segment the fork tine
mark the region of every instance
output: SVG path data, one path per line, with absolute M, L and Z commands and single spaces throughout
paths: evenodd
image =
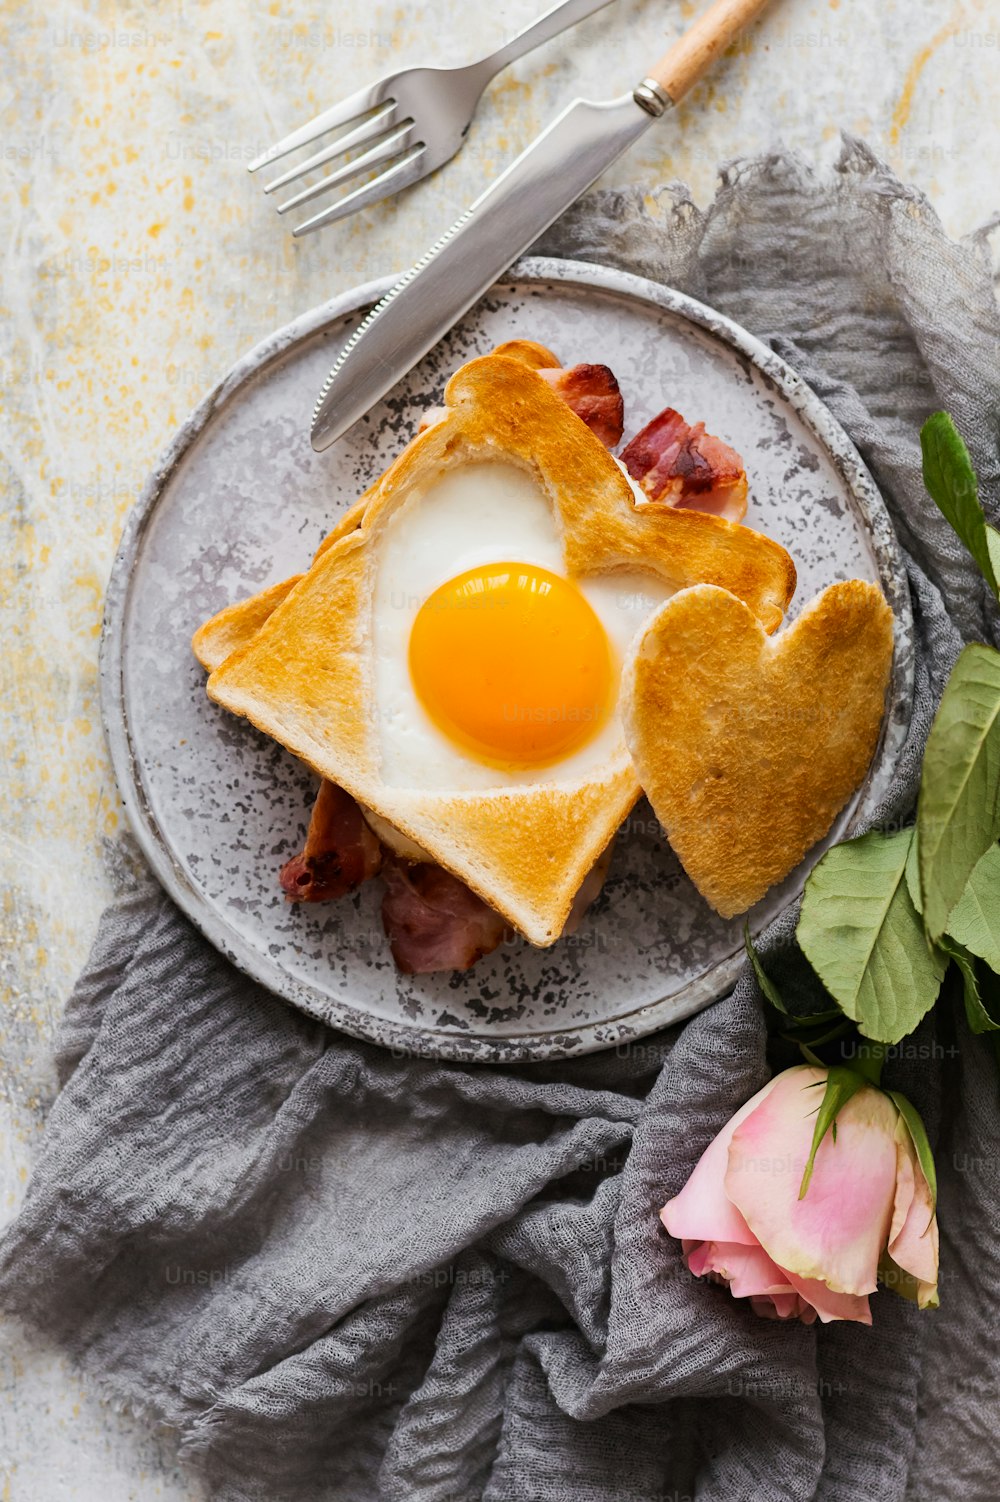
M 413 144 L 417 128 L 412 120 L 390 132 L 386 138 L 364 153 L 314 184 L 309 186 L 278 206 L 278 213 L 283 214 L 367 170 L 386 164 Z
M 284 137 L 248 164 L 248 171 L 253 172 L 299 148 L 310 144 L 319 136 L 332 129 L 349 124 L 382 102 L 395 75 L 385 77 L 353 94 L 346 99 L 322 112 L 302 126 Z
M 337 156 L 352 150 L 358 146 L 382 134 L 394 124 L 396 112 L 395 101 L 388 101 L 385 107 L 376 115 L 355 130 L 339 138 L 334 142 L 290 169 L 264 187 L 265 194 L 271 194 Z
M 361 209 L 375 204 L 414 184 L 426 175 L 427 169 L 421 163 L 425 153 L 424 147 L 420 144 L 405 159 L 380 174 L 374 179 L 342 197 L 337 202 L 294 228 L 292 232 L 295 239 L 344 218 Z

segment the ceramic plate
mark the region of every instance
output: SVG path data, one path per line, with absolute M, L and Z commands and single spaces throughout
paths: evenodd
M 748 523 L 780 541 L 793 555 L 800 579 L 791 615 L 824 586 L 852 577 L 879 581 L 896 614 L 895 670 L 881 744 L 868 781 L 830 833 L 838 840 L 877 802 L 890 780 L 911 712 L 912 656 L 908 594 L 891 526 L 878 493 L 850 441 L 802 380 L 759 342 L 703 305 L 637 277 L 582 263 L 535 259 L 521 262 L 348 437 L 318 456 L 308 444 L 309 419 L 317 392 L 342 341 L 388 284 L 369 284 L 304 317 L 256 347 L 200 406 L 164 454 L 129 520 L 109 586 L 102 654 L 103 708 L 117 779 L 130 823 L 160 882 L 208 938 L 243 970 L 314 1017 L 399 1050 L 425 1055 L 493 1061 L 560 1056 L 612 1047 L 680 1019 L 727 992 L 741 964 L 741 920 L 724 922 L 700 899 L 668 848 L 647 805 L 641 803 L 617 839 L 609 881 L 581 931 L 545 951 L 512 941 L 464 974 L 407 978 L 396 972 L 380 923 L 380 881 L 335 904 L 288 906 L 278 886 L 278 867 L 302 845 L 315 788 L 313 776 L 275 743 L 209 702 L 189 641 L 195 628 L 223 606 L 303 568 L 333 521 L 384 468 L 414 433 L 423 408 L 439 403 L 444 380 L 464 361 L 515 335 L 540 340 L 566 361 L 610 364 L 625 393 L 628 436 L 668 403 L 705 422 L 743 454 L 752 486 Z M 750 915 L 757 930 L 795 899 L 821 847 Z

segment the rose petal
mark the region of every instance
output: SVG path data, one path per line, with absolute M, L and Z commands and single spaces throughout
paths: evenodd
M 888 1234 L 888 1243 L 890 1247 L 899 1235 L 912 1205 L 915 1191 L 915 1153 L 912 1148 L 912 1140 L 901 1116 L 897 1120 L 895 1136 L 896 1150 L 896 1182 L 892 1217 Z M 906 1151 L 909 1143 L 910 1151 Z
M 813 1307 L 823 1324 L 841 1320 L 871 1325 L 872 1321 L 868 1297 L 833 1291 L 821 1280 L 801 1278 L 791 1273 L 787 1273 L 789 1282 L 803 1300 Z
M 786 1274 L 770 1258 L 760 1246 L 748 1247 L 734 1245 L 726 1249 L 731 1291 L 734 1297 L 754 1297 L 760 1295 L 791 1294 L 793 1290 Z
M 900 1116 L 897 1126 L 897 1193 L 888 1244 L 889 1254 L 897 1265 L 916 1279 L 918 1284 L 918 1305 L 922 1308 L 936 1304 L 938 1272 L 938 1228 L 930 1190 L 905 1123 Z
M 868 1298 L 833 1293 L 819 1281 L 802 1279 L 787 1274 L 773 1262 L 761 1248 L 722 1242 L 684 1242 L 684 1250 L 690 1271 L 697 1277 L 716 1277 L 726 1280 L 733 1297 L 749 1298 L 754 1311 L 764 1317 L 797 1318 L 809 1325 L 818 1317 L 825 1323 L 836 1320 L 847 1320 L 871 1324 Z
M 764 1296 L 751 1298 L 751 1308 L 759 1317 L 781 1320 L 798 1319 L 805 1324 L 810 1325 L 816 1321 L 816 1311 L 795 1292 L 784 1294 L 778 1294 L 771 1297 Z
M 816 1320 L 816 1311 L 760 1247 L 721 1242 L 697 1242 L 683 1241 L 683 1248 L 689 1269 L 694 1276 L 721 1279 L 727 1282 L 731 1294 L 738 1298 L 749 1298 L 753 1311 L 763 1317 L 785 1319 L 798 1318 L 809 1325 Z
M 885 1245 L 891 1219 L 896 1177 L 895 1106 L 882 1092 L 865 1086 L 838 1113 L 836 1141 L 829 1132 L 818 1150 L 808 1194 L 800 1201 L 799 1189 L 823 1093 L 826 1071 L 801 1065 L 775 1077 L 773 1088 L 737 1126 L 731 1137 L 723 1189 L 769 1256 L 794 1279 L 826 1286 L 821 1303 L 802 1291 L 823 1318 L 871 1319 L 863 1295 L 876 1291 L 878 1258 Z M 829 1294 L 850 1295 L 856 1302 L 843 1306 Z
M 689 1269 L 694 1277 L 699 1278 L 709 1275 L 715 1270 L 715 1243 L 708 1241 L 693 1241 L 683 1240 L 682 1245 L 683 1253 Z
M 726 1124 L 705 1150 L 681 1191 L 663 1206 L 659 1217 L 668 1232 L 679 1239 L 706 1241 L 714 1240 L 754 1245 L 756 1240 L 742 1216 L 727 1196 L 724 1186 L 730 1140 L 740 1124 L 764 1101 L 777 1084 L 777 1076 L 743 1106 Z
M 684 1252 L 690 1270 L 695 1277 L 715 1275 L 729 1283 L 734 1297 L 744 1297 L 791 1291 L 791 1287 L 786 1277 L 761 1248 L 733 1243 L 711 1241 L 707 1242 L 683 1242 Z

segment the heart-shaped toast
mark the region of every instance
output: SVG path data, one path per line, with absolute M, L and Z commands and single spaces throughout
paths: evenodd
M 865 775 L 878 742 L 893 651 L 893 615 L 878 587 L 855 579 L 832 586 L 813 599 L 795 623 L 770 638 L 748 606 L 724 589 L 704 584 L 680 591 L 662 606 L 635 641 L 623 674 L 623 718 L 626 741 L 642 786 L 683 867 L 704 898 L 726 919 L 746 910 L 789 873 L 827 830 Z

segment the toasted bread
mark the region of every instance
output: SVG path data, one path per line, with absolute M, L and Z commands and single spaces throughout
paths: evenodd
M 658 610 L 636 639 L 623 671 L 622 712 L 627 743 L 642 786 L 677 856 L 703 897 L 726 919 L 748 909 L 790 872 L 825 833 L 866 774 L 879 738 L 893 652 L 893 615 L 877 586 L 856 580 L 831 586 L 810 602 L 798 620 L 770 639 L 746 604 L 722 589 L 705 585 L 679 592 Z
M 260 628 L 271 612 L 302 576 L 296 575 L 289 579 L 273 585 L 244 600 L 233 603 L 205 622 L 192 637 L 192 648 L 197 659 L 208 672 L 214 671 L 231 652 L 248 641 Z M 514 339 L 498 346 L 492 353 L 519 361 L 532 369 L 559 369 L 560 361 L 553 352 L 535 341 Z M 377 480 L 359 498 L 340 519 L 320 544 L 314 556 L 318 559 L 333 544 L 358 526 L 369 499 L 379 484 Z
M 414 842 L 476 891 L 537 946 L 557 939 L 580 884 L 639 795 L 639 783 L 622 738 L 599 775 L 581 780 L 559 776 L 558 767 L 548 769 L 547 780 L 472 794 L 387 786 L 380 772 L 378 708 L 373 699 L 371 598 L 380 545 L 397 512 L 453 468 L 499 458 L 530 473 L 551 506 L 569 574 L 595 575 L 644 570 L 676 590 L 706 578 L 740 593 L 768 630 L 780 623 L 794 584 L 794 568 L 784 549 L 759 534 L 708 516 L 637 503 L 627 478 L 607 451 L 531 368 L 504 356 L 486 356 L 463 367 L 447 384 L 447 416 L 414 440 L 374 487 L 358 527 L 327 547 L 250 640 L 229 655 L 208 679 L 212 699 L 247 718 Z
M 193 634 L 191 646 L 196 658 L 208 672 L 214 671 L 231 653 L 251 639 L 261 627 L 277 605 L 282 602 L 303 576 L 296 575 L 267 587 L 253 596 L 226 607 L 208 620 Z M 370 487 L 341 518 L 319 546 L 314 558 L 320 558 L 327 549 L 358 526 L 374 487 Z
M 253 596 L 226 607 L 208 620 L 194 633 L 191 645 L 197 660 L 211 673 L 234 651 L 254 636 L 280 602 L 285 599 L 303 575 L 296 575 L 270 586 Z

